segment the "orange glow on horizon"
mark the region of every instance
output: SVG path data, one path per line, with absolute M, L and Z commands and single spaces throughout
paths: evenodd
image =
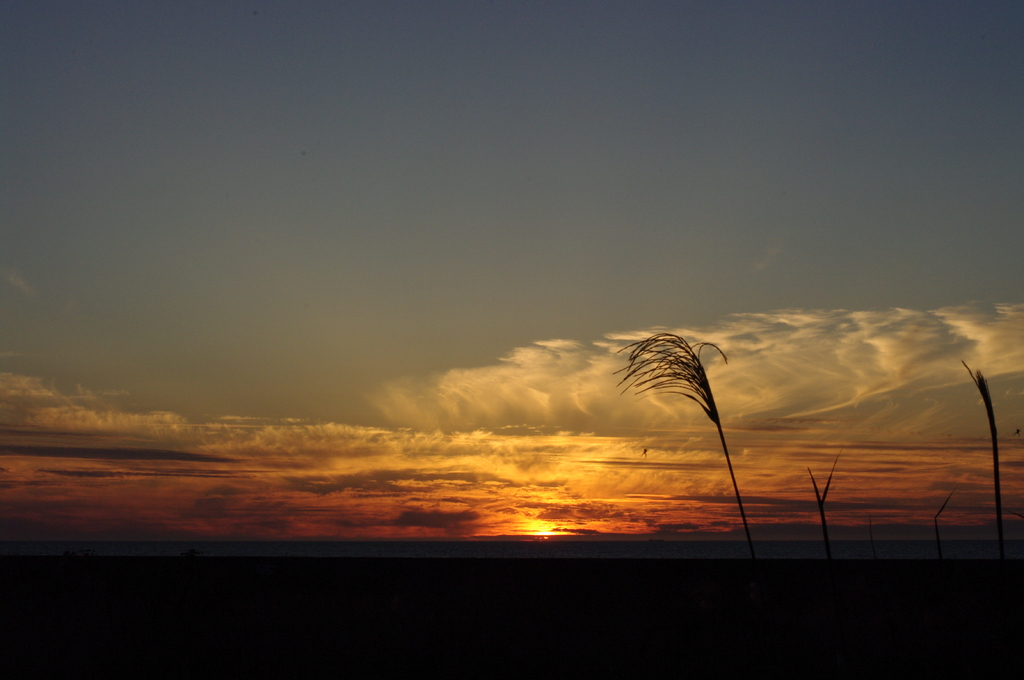
M 627 398 L 606 385 L 621 359 L 614 356 L 615 344 L 586 346 L 559 341 L 528 348 L 498 366 L 451 372 L 419 392 L 395 388 L 381 397 L 406 425 L 389 428 L 281 418 L 253 422 L 213 417 L 204 422 L 166 411 L 133 412 L 84 389 L 65 394 L 37 377 L 0 372 L 0 487 L 0 537 L 9 540 L 110 539 L 365 540 L 651 536 L 675 539 L 740 537 L 741 525 L 727 468 L 715 430 L 685 399 Z M 816 538 L 819 519 L 807 468 L 826 471 L 842 451 L 826 508 L 829 525 L 850 538 L 866 537 L 869 517 L 877 533 L 896 526 L 928 538 L 936 511 L 954 486 L 958 490 L 943 515 L 943 525 L 984 536 L 994 523 L 990 442 L 984 411 L 959 362 L 919 357 L 918 344 L 883 330 L 885 353 L 864 353 L 859 335 L 837 331 L 836 347 L 814 363 L 809 347 L 775 337 L 761 349 L 749 347 L 764 321 L 737 317 L 729 328 L 702 336 L 733 348 L 728 366 L 715 364 L 713 378 L 734 467 L 755 542 L 775 536 Z M 1024 329 L 1024 305 L 1006 310 L 971 334 L 985 350 L 969 355 L 971 365 L 990 366 L 1001 437 L 1003 503 L 1008 513 L 1024 507 L 1024 439 L 1013 434 L 1024 418 L 1024 373 L 998 370 L 1016 343 Z M 480 424 L 469 429 L 441 428 L 438 414 L 457 414 Z M 852 350 L 859 370 L 836 374 L 825 370 Z M 1024 525 L 1006 514 L 1004 530 L 1020 535 Z M 811 314 L 812 330 L 829 320 Z M 772 326 L 790 327 L 799 321 L 789 317 Z M 801 357 L 801 373 L 791 371 L 793 357 Z M 871 327 L 860 317 L 850 317 L 848 324 Z M 863 373 L 864 360 L 881 356 Z

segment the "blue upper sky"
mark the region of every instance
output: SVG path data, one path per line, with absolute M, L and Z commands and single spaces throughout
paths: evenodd
M 126 407 L 196 415 L 296 416 L 373 424 L 382 417 L 364 397 L 383 381 L 491 363 L 514 348 L 554 337 L 588 342 L 613 331 L 710 324 L 730 314 L 787 309 L 930 309 L 967 303 L 1020 303 L 1024 284 L 1024 5 L 1019 2 L 785 3 L 542 3 L 4 2 L 0 13 L 0 370 L 128 396 Z

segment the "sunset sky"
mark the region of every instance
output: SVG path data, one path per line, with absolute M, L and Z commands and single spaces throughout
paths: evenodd
M 827 508 L 838 538 L 866 538 L 869 515 L 878 537 L 930 537 L 934 513 L 956 487 L 942 518 L 950 538 L 994 538 L 992 459 L 985 408 L 961 361 L 989 377 L 1000 435 L 1004 508 L 1024 512 L 1024 350 L 1024 5 L 1018 1 L 961 3 L 673 2 L 0 2 L 0 539 L 386 539 L 556 535 L 742 539 L 742 529 L 716 430 L 696 405 L 680 397 L 622 394 L 619 348 L 663 329 L 720 346 L 729 362 L 704 353 L 755 540 L 819 536 L 808 466 L 821 479 L 841 452 Z M 1007 535 L 1024 539 L 1024 520 L 1006 512 Z

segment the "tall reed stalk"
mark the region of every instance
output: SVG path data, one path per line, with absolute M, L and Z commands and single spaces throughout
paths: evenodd
M 669 333 L 658 333 L 644 340 L 633 343 L 618 351 L 629 351 L 628 365 L 615 373 L 626 372 L 619 384 L 627 384 L 623 392 L 633 388 L 638 395 L 648 391 L 681 395 L 698 403 L 712 422 L 716 425 L 729 471 L 752 559 L 756 559 L 754 547 L 722 427 L 721 420 L 700 355 L 702 348 L 709 346 L 719 352 L 727 363 L 727 357 L 721 349 L 712 343 L 702 342 L 692 346 L 682 337 Z
M 939 530 L 938 519 L 948 503 L 956 489 L 955 487 L 954 487 L 936 514 L 933 519 L 937 545 L 938 559 L 942 560 L 943 556 L 941 546 L 941 542 Z
M 974 372 L 962 361 L 979 391 L 985 405 L 989 422 L 992 443 L 993 455 L 994 481 L 998 536 L 1000 559 L 1005 559 L 1000 482 L 998 447 L 997 431 L 991 397 L 988 385 L 980 370 Z
M 823 532 L 823 536 L 826 550 L 826 554 L 828 561 L 832 559 L 824 506 L 839 456 L 837 456 L 831 470 L 823 492 L 819 493 L 819 489 L 812 472 L 809 467 L 807 469 L 813 484 L 820 516 Z
M 807 469 L 812 481 L 818 506 L 823 533 L 832 594 L 836 614 L 837 632 L 837 659 L 841 676 L 845 676 L 849 673 L 844 671 L 845 667 L 845 634 L 843 622 L 843 610 L 839 596 L 838 584 L 833 566 L 826 518 L 824 507 L 839 457 L 837 454 L 823 491 L 819 492 L 819 488 L 809 466 Z

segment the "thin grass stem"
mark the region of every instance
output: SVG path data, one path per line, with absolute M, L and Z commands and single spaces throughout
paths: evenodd
M 821 521 L 826 552 L 826 556 L 828 560 L 832 559 L 826 519 L 824 508 L 825 503 L 839 456 L 837 455 L 831 470 L 823 492 L 819 493 L 819 489 L 815 479 L 809 467 L 807 469 L 812 481 L 815 493 Z
M 947 497 L 937 513 L 936 514 L 933 519 L 935 530 L 937 546 L 938 559 L 942 560 L 943 558 L 940 535 L 939 531 L 938 518 L 945 508 L 957 488 L 955 486 L 954 488 Z
M 987 413 L 990 429 L 993 453 L 993 464 L 995 499 L 997 520 L 997 525 L 1000 559 L 1005 559 L 1004 539 L 1002 515 L 998 444 L 997 432 L 992 401 L 987 381 L 980 370 L 973 372 L 962 360 L 963 364 L 970 374 L 973 381 L 981 394 Z

